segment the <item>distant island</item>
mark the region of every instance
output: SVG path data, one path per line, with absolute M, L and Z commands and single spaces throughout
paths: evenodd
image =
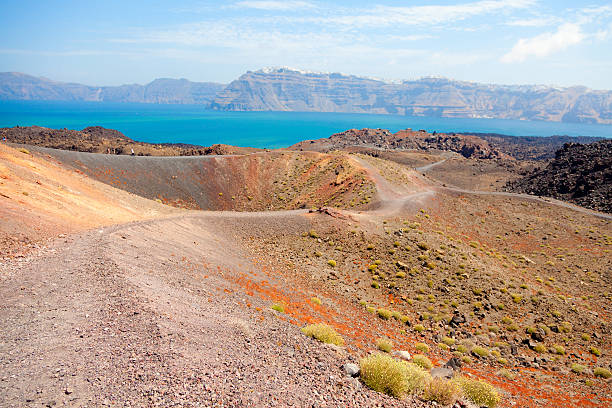
M 500 85 L 484 84 L 432 77 L 409 81 L 392 82 L 336 73 L 316 73 L 287 68 L 275 68 L 247 72 L 228 85 L 211 82 L 194 82 L 184 79 L 157 79 L 146 85 L 137 84 L 100 87 L 54 81 L 18 73 L 0 73 L 0 100 L 49 100 L 148 103 L 167 104 L 199 104 L 209 109 L 228 111 L 286 111 L 390 114 L 411 116 L 532 120 L 580 123 L 612 124 L 612 91 L 594 90 L 579 86 L 565 88 L 536 85 Z

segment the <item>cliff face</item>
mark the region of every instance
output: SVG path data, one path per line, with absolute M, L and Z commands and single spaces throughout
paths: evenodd
M 447 117 L 494 118 L 612 124 L 612 91 L 595 91 L 584 87 L 554 88 L 539 86 L 505 86 L 456 81 L 440 78 L 431 78 L 393 83 L 350 75 L 313 73 L 283 68 L 248 72 L 228 85 L 192 82 L 185 79 L 157 79 L 146 85 L 135 84 L 112 87 L 100 87 L 58 82 L 17 73 L 0 73 L 0 100 L 52 100 L 192 104 L 201 104 L 216 110 L 243 111 L 303 111 L 390 114 L 414 116 Z
M 372 79 L 336 74 L 306 73 L 285 68 L 273 70 L 264 70 L 246 73 L 218 94 L 210 106 L 214 109 L 256 111 L 262 110 L 285 111 L 312 111 L 392 114 L 415 116 L 456 117 L 479 117 L 612 124 L 612 91 L 594 91 L 584 87 L 552 88 L 537 86 L 504 86 L 455 81 L 439 78 L 427 78 L 399 83 L 390 83 Z
M 202 83 L 192 82 L 185 79 L 157 79 L 150 83 L 145 85 L 132 84 L 113 87 L 96 87 L 79 84 L 58 82 L 19 73 L 0 73 L 0 100 L 52 100 L 75 101 L 122 102 L 150 103 L 185 104 L 209 104 L 214 98 L 217 93 L 223 89 L 226 85 L 214 83 Z
M 553 197 L 575 203 L 579 205 L 612 214 L 612 140 L 603 140 L 592 144 L 567 143 L 557 151 L 555 157 L 545 168 L 537 170 L 521 179 L 510 183 L 505 187 L 510 191 Z

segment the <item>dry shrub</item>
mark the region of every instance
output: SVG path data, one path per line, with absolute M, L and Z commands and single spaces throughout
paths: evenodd
M 433 364 L 429 358 L 425 356 L 420 354 L 415 354 L 417 355 L 414 355 L 411 361 L 412 363 L 421 367 L 424 369 L 429 370 L 433 367 Z
M 323 342 L 340 346 L 344 345 L 344 340 L 336 330 L 330 326 L 322 323 L 309 325 L 301 329 L 305 335 Z
M 384 338 L 381 338 L 376 341 L 376 345 L 378 349 L 384 352 L 389 353 L 391 350 L 393 346 L 392 342 L 388 339 Z
M 413 394 L 421 392 L 430 378 L 429 373 L 416 365 L 405 362 L 406 361 L 397 360 L 386 354 L 376 353 L 363 358 L 360 362 L 360 375 L 361 379 L 367 386 L 376 391 L 384 393 L 398 398 L 402 398 L 409 394 Z
M 494 408 L 500 403 L 501 397 L 495 388 L 490 384 L 482 380 L 469 379 L 464 377 L 460 377 L 454 380 L 467 398 L 476 404 L 490 408 Z
M 449 405 L 455 402 L 461 395 L 461 391 L 456 383 L 454 382 L 439 378 L 434 378 L 426 384 L 423 393 L 422 398 L 427 401 L 434 401 L 443 405 Z

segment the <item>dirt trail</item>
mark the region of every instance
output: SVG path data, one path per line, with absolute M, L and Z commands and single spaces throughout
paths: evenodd
M 343 374 L 341 365 L 351 359 L 342 351 L 329 348 L 303 336 L 296 327 L 280 319 L 260 299 L 237 290 L 232 281 L 240 274 L 246 274 L 256 281 L 265 282 L 274 279 L 252 263 L 236 238 L 256 228 L 307 228 L 308 222 L 301 211 L 251 214 L 201 213 L 128 224 L 91 231 L 56 241 L 52 246 L 25 259 L 0 265 L 2 305 L 0 319 L 3 329 L 0 335 L 0 406 L 364 406 L 423 406 L 418 401 L 401 402 L 366 389 L 358 381 Z
M 506 197 L 538 202 L 570 209 L 581 213 L 608 220 L 612 220 L 612 215 L 598 212 L 562 201 L 546 197 L 545 198 L 524 194 L 504 192 L 478 191 L 463 189 L 455 187 L 448 187 L 442 186 L 430 180 L 426 182 L 431 184 L 423 191 L 416 193 L 408 191 L 409 186 L 391 183 L 384 178 L 379 169 L 361 158 L 353 156 L 356 161 L 366 169 L 375 182 L 377 186 L 379 194 L 379 205 L 375 207 L 373 212 L 380 215 L 391 215 L 409 206 L 425 206 L 428 200 L 435 196 L 436 192 L 444 192 L 475 195 Z M 417 169 L 422 172 L 429 170 L 433 166 L 441 164 L 447 160 L 445 159 Z
M 428 187 L 422 183 L 412 185 L 393 183 L 387 180 L 376 167 L 363 158 L 353 155 L 352 158 L 367 171 L 369 175 L 375 182 L 377 189 L 377 203 L 365 214 L 384 216 L 394 215 L 402 211 L 418 209 L 420 207 L 427 206 L 427 204 L 435 194 L 434 189 Z M 412 177 L 416 177 L 416 173 L 406 170 Z

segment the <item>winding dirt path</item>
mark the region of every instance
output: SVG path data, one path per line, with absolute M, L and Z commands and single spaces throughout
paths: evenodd
M 424 406 L 415 399 L 401 402 L 369 390 L 343 372 L 341 366 L 352 358 L 343 351 L 325 346 L 302 335 L 294 322 L 270 310 L 270 305 L 235 285 L 237 277 L 245 276 L 261 285 L 283 287 L 253 261 L 239 239 L 256 230 L 307 230 L 309 223 L 304 210 L 268 213 L 218 213 L 200 212 L 97 229 L 57 240 L 47 248 L 26 258 L 0 264 L 0 295 L 3 300 L 0 310 L 0 407 L 42 406 L 233 406 L 397 406 Z M 288 288 L 287 296 L 299 296 L 299 287 Z

